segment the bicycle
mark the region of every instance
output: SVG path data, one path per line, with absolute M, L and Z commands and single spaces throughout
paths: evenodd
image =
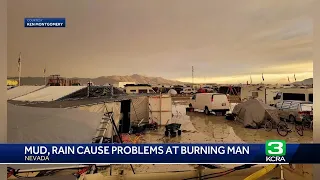
M 304 132 L 304 130 L 303 123 L 296 122 L 295 124 L 295 128 L 297 132 L 300 136 L 303 136 Z
M 307 122 L 309 121 L 303 121 L 302 124 L 304 128 L 313 130 L 313 121 Z
M 292 129 L 289 128 L 287 123 L 283 120 L 279 120 L 281 121 L 277 124 L 277 132 L 280 136 L 284 137 L 288 135 L 289 132 L 292 132 Z
M 300 123 L 294 120 L 294 121 L 289 120 L 289 122 L 288 122 L 284 119 L 281 118 L 280 121 L 277 126 L 277 131 L 280 136 L 284 137 L 288 135 L 288 134 L 292 132 L 294 126 L 296 131 L 300 136 L 303 136 L 303 133 L 304 129 L 302 123 Z
M 303 136 L 305 128 L 306 129 L 313 129 L 313 121 L 310 115 L 303 115 L 302 121 L 300 122 L 295 122 L 296 124 L 296 129 L 297 133 L 301 136 Z
M 313 127 L 313 120 L 311 116 L 310 115 L 307 115 L 303 116 L 302 120 L 302 124 L 303 128 L 307 129 L 311 129 L 312 131 Z
M 288 126 L 288 125 L 285 121 L 281 119 L 279 123 L 278 123 L 276 127 L 278 134 L 282 136 L 286 136 L 290 131 L 291 133 L 291 129 Z M 274 128 L 274 121 L 273 123 L 272 119 L 267 119 L 265 124 L 264 125 L 265 130 L 269 132 Z
M 293 122 L 295 126 L 295 128 L 297 132 L 300 136 L 303 136 L 304 134 L 304 130 L 310 128 L 312 129 L 313 127 L 313 123 L 311 117 L 311 116 L 306 114 L 305 116 L 304 114 L 301 121 L 296 121 L 294 118 L 294 122 Z
M 273 127 L 273 123 L 271 119 L 267 119 L 266 123 L 264 125 L 265 130 L 269 132 L 272 131 Z

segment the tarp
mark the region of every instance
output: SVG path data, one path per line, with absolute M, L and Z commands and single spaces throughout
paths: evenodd
M 149 109 L 148 98 L 147 96 L 143 96 L 141 97 L 136 97 L 131 99 L 130 116 L 131 123 L 132 122 L 139 122 L 143 119 L 145 120 L 142 122 L 148 122 L 149 120 Z
M 46 86 L 17 86 L 19 87 L 15 87 L 7 90 L 7 96 L 8 100 L 10 100 L 27 94 L 31 93 L 40 89 L 44 88 Z
M 86 86 L 50 86 L 42 89 L 28 94 L 14 99 L 12 100 L 21 101 L 28 101 L 32 102 L 37 101 L 54 101 L 64 97 L 80 90 L 84 88 L 86 88 Z
M 247 101 L 236 105 L 234 108 L 232 113 L 236 115 L 237 120 L 243 122 L 245 128 L 246 127 L 258 127 L 265 123 L 265 120 L 270 119 L 277 123 L 279 122 L 278 110 L 275 107 L 269 106 L 258 100 L 254 99 L 251 99 Z
M 120 109 L 121 111 L 121 103 L 119 102 L 112 102 L 108 103 L 104 103 L 95 105 L 87 106 L 82 106 L 78 108 L 78 109 L 95 113 L 100 115 L 101 119 L 104 113 L 111 112 L 113 112 L 113 119 L 118 129 L 119 127 L 119 123 L 121 114 Z M 113 133 L 115 136 L 116 132 L 112 131 L 112 127 L 113 127 L 111 123 L 110 123 L 104 128 L 107 128 L 107 132 L 106 132 L 105 136 L 110 137 Z M 95 137 L 100 136 L 98 135 L 102 132 L 96 132 L 95 135 Z
M 189 106 L 183 105 L 172 105 L 172 117 L 168 124 L 172 123 L 176 123 L 181 124 L 181 125 L 180 129 L 185 132 L 195 132 L 197 131 L 193 125 L 190 119 L 190 115 L 189 117 L 186 113 L 186 108 Z
M 239 104 L 240 103 L 230 103 L 230 110 L 226 113 L 232 113 L 235 106 Z
M 74 109 L 46 108 L 41 108 L 21 106 L 16 106 L 8 103 L 8 143 L 90 143 L 96 132 L 97 127 L 98 127 L 102 117 L 101 114 L 87 112 Z

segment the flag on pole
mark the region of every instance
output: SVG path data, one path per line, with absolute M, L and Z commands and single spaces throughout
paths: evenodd
M 262 72 L 262 79 L 264 82 L 264 77 Z
M 44 85 L 46 86 L 47 85 L 46 78 L 46 65 L 43 70 L 44 76 L 43 75 L 44 79 Z
M 18 60 L 18 70 L 20 73 L 21 60 L 21 52 L 20 52 Z
M 290 84 L 290 80 L 288 75 L 288 81 Z
M 294 73 L 294 79 L 296 82 L 296 77 Z

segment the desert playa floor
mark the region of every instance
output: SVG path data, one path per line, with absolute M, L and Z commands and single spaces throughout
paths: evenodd
M 139 143 L 265 143 L 266 140 L 273 139 L 282 139 L 287 141 L 287 143 L 293 143 L 312 142 L 312 131 L 307 130 L 304 132 L 304 136 L 300 136 L 294 131 L 290 133 L 285 137 L 280 137 L 275 129 L 269 132 L 265 131 L 263 128 L 259 129 L 252 129 L 244 128 L 243 125 L 237 122 L 226 120 L 224 116 L 218 116 L 212 115 L 208 116 L 200 112 L 193 112 L 184 114 L 189 117 L 189 121 L 187 131 L 184 131 L 180 137 L 168 138 L 164 136 L 164 127 L 154 131 L 150 131 L 140 136 Z M 190 165 L 186 164 L 176 165 L 169 165 L 132 165 L 137 173 L 167 172 L 170 171 L 182 171 L 193 170 L 198 165 Z M 129 165 L 113 165 L 112 168 L 113 174 L 117 174 L 117 170 L 120 168 L 125 170 L 125 173 L 132 173 Z M 217 165 L 218 167 L 225 168 L 231 168 L 239 165 Z M 185 106 L 181 106 L 177 109 L 185 109 Z M 130 139 L 135 139 L 134 134 Z

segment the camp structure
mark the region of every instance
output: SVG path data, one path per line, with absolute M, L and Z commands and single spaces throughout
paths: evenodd
M 107 140 L 113 142 L 113 138 L 120 133 L 129 133 L 132 123 L 144 121 L 147 124 L 151 119 L 155 119 L 157 123 L 162 124 L 168 122 L 171 118 L 171 98 L 167 95 L 154 95 L 150 96 L 142 95 L 126 95 L 121 97 L 103 98 L 90 98 L 73 100 L 53 101 L 41 103 L 27 104 L 17 106 L 12 100 L 8 104 L 8 143 L 107 143 Z M 78 169 L 101 165 L 84 165 L 80 167 L 73 165 L 50 165 L 46 164 L 16 165 L 10 165 L 10 168 L 27 173 L 49 171 L 59 169 Z M 154 108 L 151 112 L 150 107 Z M 100 166 L 109 166 L 108 164 Z M 109 123 L 111 119 L 113 123 Z
M 277 123 L 279 122 L 278 111 L 275 107 L 269 106 L 260 101 L 256 99 L 251 99 L 249 100 L 236 105 L 234 108 L 232 112 L 236 117 L 238 121 L 242 122 L 245 128 L 246 127 L 257 128 L 264 124 L 267 119 L 269 119 Z
M 9 101 L 13 101 L 20 102 L 25 104 L 31 102 L 29 103 L 48 102 L 66 100 L 76 100 L 86 98 L 98 98 L 105 97 L 105 98 L 114 96 L 125 95 L 123 91 L 118 88 L 110 86 L 89 86 L 91 87 L 83 86 L 18 86 L 7 90 L 7 96 Z
M 149 121 L 150 123 L 155 122 L 160 125 L 164 125 L 168 124 L 169 121 L 170 123 L 172 116 L 172 100 L 170 95 L 166 94 L 161 94 L 159 95 L 150 96 L 149 99 Z

